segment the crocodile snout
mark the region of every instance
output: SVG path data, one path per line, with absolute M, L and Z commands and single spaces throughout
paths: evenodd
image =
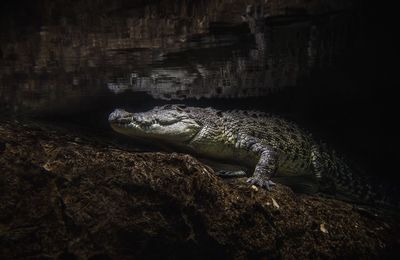
M 110 123 L 117 122 L 122 123 L 126 121 L 131 120 L 132 114 L 122 109 L 116 109 L 110 114 L 108 120 Z

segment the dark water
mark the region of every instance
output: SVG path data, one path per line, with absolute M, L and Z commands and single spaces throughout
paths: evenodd
M 383 109 L 377 106 L 377 85 L 381 83 L 381 40 L 381 29 L 370 16 L 371 10 L 358 1 L 336 1 L 332 3 L 305 1 L 125 1 L 24 1 L 8 3 L 2 11 L 0 42 L 0 99 L 2 116 L 38 118 L 108 131 L 107 116 L 116 106 L 138 111 L 169 102 L 203 106 L 212 106 L 223 109 L 256 109 L 278 113 L 298 122 L 342 151 L 372 174 L 394 179 L 398 178 L 390 172 L 392 148 L 390 144 L 391 137 L 384 128 Z

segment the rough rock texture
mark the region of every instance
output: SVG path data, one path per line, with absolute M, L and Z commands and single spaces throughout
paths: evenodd
M 354 209 L 349 204 L 331 199 L 294 194 L 289 188 L 279 185 L 270 193 L 247 186 L 243 179 L 224 181 L 214 176 L 211 170 L 190 156 L 181 154 L 149 153 L 130 152 L 94 138 L 82 137 L 64 130 L 29 124 L 2 122 L 0 126 L 0 258 L 71 257 L 100 259 L 115 259 L 153 257 L 180 258 L 193 257 L 256 258 L 377 257 L 399 253 L 398 225 L 394 218 L 378 216 Z

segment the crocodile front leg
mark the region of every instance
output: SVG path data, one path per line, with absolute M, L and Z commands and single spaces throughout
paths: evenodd
M 270 190 L 270 187 L 276 184 L 270 180 L 275 173 L 277 169 L 278 163 L 278 157 L 277 153 L 267 146 L 263 145 L 256 139 L 249 137 L 244 139 L 244 143 L 247 149 L 255 153 L 260 154 L 260 157 L 255 169 L 254 173 L 252 177 L 248 178 L 247 182 L 251 184 L 267 188 L 265 189 Z
M 276 184 L 269 179 L 275 174 L 277 167 L 277 157 L 275 153 L 269 150 L 264 150 L 261 154 L 260 159 L 255 168 L 254 175 L 247 180 L 248 183 L 262 187 L 264 187 L 268 190 L 271 190 L 270 186 L 272 186 Z

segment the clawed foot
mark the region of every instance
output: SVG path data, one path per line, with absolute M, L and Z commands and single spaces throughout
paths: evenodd
M 270 180 L 264 178 L 256 177 L 251 177 L 247 179 L 247 183 L 261 187 L 263 187 L 267 189 L 267 190 L 271 190 L 271 186 L 277 185 L 275 183 Z

